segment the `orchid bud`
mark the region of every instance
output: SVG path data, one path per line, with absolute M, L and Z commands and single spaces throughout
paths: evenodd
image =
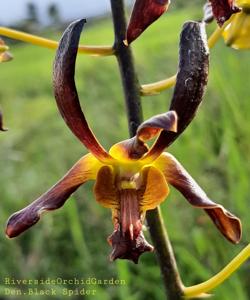
M 168 0 L 136 0 L 133 8 L 129 23 L 127 30 L 125 44 L 127 45 L 131 43 L 133 41 L 148 27 L 162 15 L 168 8 L 170 1 Z

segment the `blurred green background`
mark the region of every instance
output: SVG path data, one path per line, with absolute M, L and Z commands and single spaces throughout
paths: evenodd
M 113 231 L 110 211 L 98 205 L 93 197 L 91 181 L 80 188 L 62 209 L 46 215 L 37 225 L 16 239 L 8 240 L 4 234 L 5 223 L 9 215 L 27 205 L 56 182 L 86 151 L 79 141 L 72 135 L 59 115 L 53 96 L 51 79 L 54 51 L 25 44 L 17 44 L 10 47 L 15 58 L 12 62 L 0 65 L 0 102 L 8 132 L 0 134 L 0 191 L 1 195 L 0 228 L 1 283 L 0 288 L 0 299 L 26 299 L 26 296 L 5 296 L 4 277 L 34 279 L 60 277 L 65 279 L 94 277 L 100 279 L 125 279 L 126 286 L 98 285 L 96 299 L 143 300 L 147 299 L 156 300 L 164 299 L 164 290 L 155 254 L 144 254 L 138 265 L 125 261 L 109 262 L 108 255 L 111 249 L 105 240 Z M 207 279 L 221 269 L 228 262 L 250 241 L 249 200 L 250 106 L 249 97 L 250 53 L 237 51 L 226 47 L 221 39 L 211 52 L 211 64 L 209 81 L 205 99 L 195 119 L 183 135 L 168 150 L 177 157 L 212 199 L 220 203 L 242 219 L 243 237 L 241 243 L 236 246 L 229 243 L 220 235 L 203 211 L 191 207 L 180 194 L 171 187 L 171 194 L 162 206 L 162 210 L 184 285 L 192 285 Z M 99 140 L 107 149 L 113 144 L 128 137 L 128 130 L 119 71 L 114 57 L 94 57 L 79 55 L 77 61 L 76 81 L 83 109 L 90 124 Z M 132 46 L 140 82 L 147 83 L 165 78 L 174 74 L 178 64 L 178 48 L 179 34 L 183 23 L 188 19 L 200 19 L 202 10 L 186 8 L 177 10 L 171 10 L 143 34 Z M 228 280 L 214 291 L 214 299 L 230 299 L 246 300 L 250 298 L 250 266 L 247 262 Z M 111 17 L 85 25 L 82 44 L 113 44 L 113 31 Z M 171 97 L 172 89 L 155 96 L 142 98 L 144 118 L 166 111 Z M 47 32 L 43 35 L 59 39 L 62 32 Z M 31 296 L 27 299 L 51 299 L 51 296 Z M 210 33 L 215 27 L 214 23 L 207 28 Z M 74 299 L 83 298 L 75 295 Z M 59 296 L 52 299 L 63 299 Z M 66 286 L 56 286 L 60 289 Z

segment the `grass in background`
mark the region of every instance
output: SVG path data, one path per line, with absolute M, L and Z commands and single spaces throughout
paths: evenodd
M 211 52 L 211 68 L 206 97 L 196 118 L 186 131 L 168 150 L 177 157 L 204 189 L 210 197 L 241 217 L 243 225 L 243 239 L 240 245 L 234 246 L 223 239 L 202 211 L 193 208 L 171 187 L 171 194 L 162 206 L 164 216 L 177 258 L 179 268 L 185 285 L 199 283 L 221 269 L 249 240 L 250 225 L 248 215 L 248 203 L 250 166 L 249 161 L 250 145 L 249 141 L 250 123 L 248 116 L 250 112 L 248 80 L 250 76 L 250 52 L 238 52 L 228 48 L 221 41 Z M 66 127 L 57 110 L 53 96 L 51 80 L 54 52 L 29 45 L 16 45 L 11 49 L 16 58 L 12 63 L 1 64 L 0 81 L 0 102 L 9 131 L 0 135 L 1 198 L 0 227 L 4 229 L 6 220 L 10 214 L 26 205 L 54 184 L 86 151 Z M 79 189 L 73 198 L 68 201 L 62 209 L 47 215 L 33 228 L 15 240 L 7 240 L 2 230 L 0 237 L 1 267 L 0 277 L 32 278 L 55 277 L 71 278 L 76 277 L 118 278 L 126 280 L 127 286 L 102 286 L 98 288 L 98 299 L 159 300 L 165 298 L 157 263 L 153 254 L 145 254 L 137 266 L 125 261 L 110 264 L 107 258 L 110 248 L 105 239 L 112 232 L 111 213 L 96 203 L 91 191 L 93 184 L 89 183 Z M 128 137 L 127 123 L 118 68 L 114 57 L 98 58 L 79 55 L 77 62 L 77 86 L 83 109 L 90 124 L 98 138 L 107 149 L 114 143 Z M 194 10 L 169 12 L 150 28 L 133 45 L 137 69 L 141 83 L 148 83 L 174 74 L 178 64 L 178 43 L 181 26 L 186 19 L 196 19 L 200 17 Z M 215 299 L 250 299 L 249 264 L 245 264 L 235 275 L 215 291 Z M 81 41 L 87 44 L 113 44 L 112 21 L 105 20 L 85 28 Z M 145 118 L 167 110 L 171 97 L 172 89 L 157 96 L 142 98 Z M 4 300 L 4 292 L 2 283 L 0 291 Z

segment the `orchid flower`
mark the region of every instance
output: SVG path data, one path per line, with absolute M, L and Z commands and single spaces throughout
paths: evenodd
M 227 45 L 236 49 L 250 49 L 250 1 L 248 0 L 238 0 L 237 3 L 242 9 L 240 13 L 235 15 L 230 19 L 230 23 L 228 24 L 223 32 L 223 37 Z
M 95 180 L 94 193 L 96 199 L 102 206 L 111 209 L 114 231 L 107 240 L 113 248 L 110 258 L 112 260 L 119 258 L 133 260 L 136 264 L 141 254 L 147 251 L 153 251 L 153 247 L 146 241 L 142 231 L 144 218 L 147 211 L 153 209 L 165 200 L 169 193 L 168 183 L 176 188 L 192 206 L 203 209 L 219 230 L 230 242 L 238 243 L 241 237 L 241 221 L 222 206 L 209 199 L 205 193 L 174 156 L 164 151 L 184 130 L 193 118 L 202 99 L 207 81 L 209 60 L 209 56 L 204 26 L 205 25 L 197 22 L 188 22 L 184 24 L 180 41 L 180 59 L 176 85 L 170 107 L 170 111 L 153 117 L 142 123 L 138 128 L 136 135 L 132 138 L 116 144 L 107 152 L 98 141 L 89 126 L 81 109 L 74 80 L 76 55 L 80 36 L 85 20 L 78 20 L 70 25 L 63 34 L 55 59 L 53 76 L 55 96 L 60 113 L 68 126 L 78 139 L 83 143 L 90 153 L 84 156 L 69 170 L 67 174 L 50 189 L 31 204 L 11 216 L 7 223 L 6 234 L 10 237 L 15 237 L 39 221 L 42 213 L 60 208 L 76 189 L 89 180 Z M 149 148 L 146 142 L 155 137 L 155 143 Z

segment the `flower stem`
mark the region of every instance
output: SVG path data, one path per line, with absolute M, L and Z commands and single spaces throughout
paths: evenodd
M 14 39 L 33 44 L 39 46 L 51 49 L 57 49 L 58 45 L 58 42 L 53 40 L 44 38 L 34 35 L 4 27 L 0 27 L 0 35 L 8 37 Z M 110 46 L 87 46 L 83 45 L 85 46 L 79 46 L 79 53 L 94 55 L 101 56 L 106 56 L 113 55 L 114 51 L 112 47 Z
M 143 96 L 147 96 L 151 95 L 158 94 L 162 91 L 167 89 L 170 88 L 175 85 L 176 81 L 176 74 L 166 79 L 152 83 L 149 84 L 145 84 L 141 86 L 141 95 Z
M 125 39 L 126 25 L 126 21 L 123 0 L 110 0 L 111 4 L 115 35 L 115 43 L 114 47 L 120 70 L 123 86 L 127 111 L 129 125 L 130 137 L 134 136 L 139 125 L 143 121 L 140 94 L 140 87 L 135 68 L 131 48 L 124 45 L 123 40 Z M 175 259 L 169 239 L 166 231 L 164 222 L 160 212 L 160 208 L 147 212 L 147 220 L 152 240 L 156 251 L 162 274 L 165 288 L 168 299 L 175 300 L 181 300 L 183 295 L 183 288 L 176 265 Z
M 113 20 L 115 35 L 115 40 L 114 47 L 120 70 L 125 98 L 125 102 L 127 110 L 127 115 L 129 124 L 129 131 L 131 137 L 135 135 L 137 128 L 143 120 L 142 108 L 140 98 L 140 87 L 138 79 L 136 73 L 132 53 L 131 49 L 124 44 L 123 41 L 125 39 L 126 25 L 126 21 L 123 0 L 111 0 L 111 6 L 112 10 Z
M 176 81 L 176 73 L 175 75 L 163 80 L 148 84 L 145 84 L 141 86 L 141 95 L 143 96 L 147 96 L 157 94 L 164 90 L 165 90 L 175 85 Z M 208 45 L 210 49 L 214 47 L 216 43 L 219 39 L 225 27 L 228 23 L 227 22 L 221 27 L 217 27 L 213 33 L 211 35 L 208 40 Z
M 227 266 L 214 276 L 212 277 L 208 280 L 202 283 L 189 287 L 185 287 L 184 290 L 184 295 L 189 298 L 192 297 L 196 297 L 213 289 L 219 285 L 224 281 L 235 271 L 250 257 L 250 244 L 248 244 Z

